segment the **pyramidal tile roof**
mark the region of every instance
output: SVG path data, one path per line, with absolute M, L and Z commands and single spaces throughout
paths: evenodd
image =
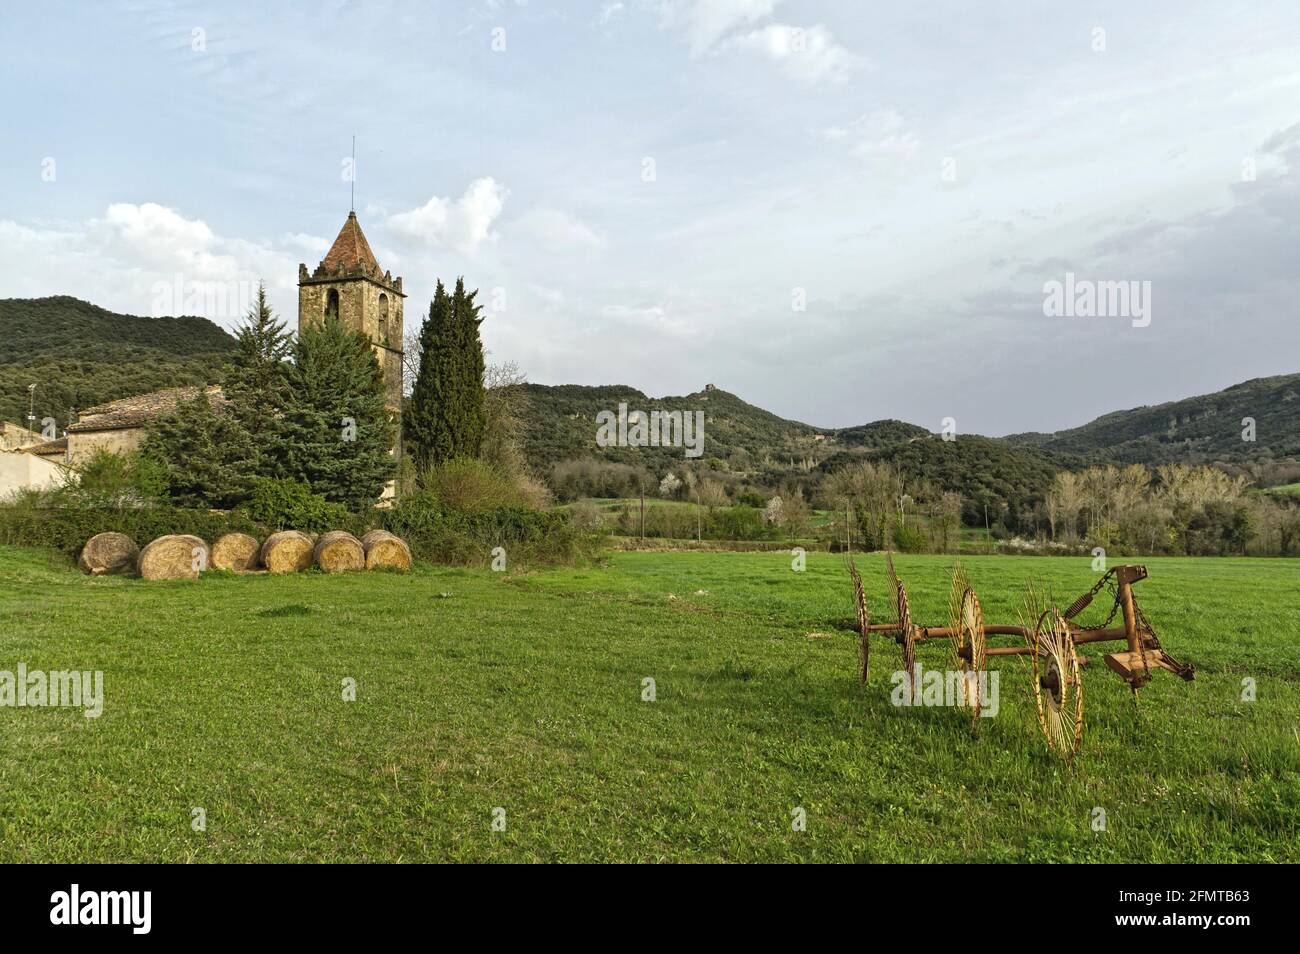
M 359 269 L 364 272 L 382 275 L 383 271 L 380 267 L 362 231 L 354 211 L 349 214 L 336 240 L 320 264 L 332 271 L 354 271 Z

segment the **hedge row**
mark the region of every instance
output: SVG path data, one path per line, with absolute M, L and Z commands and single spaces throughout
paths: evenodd
M 436 563 L 483 566 L 489 564 L 494 547 L 504 547 L 510 566 L 570 563 L 586 555 L 590 538 L 573 528 L 564 512 L 509 508 L 470 513 L 447 511 L 423 501 L 409 507 L 403 505 L 365 515 L 343 514 L 331 529 L 344 529 L 358 537 L 375 528 L 387 530 L 406 540 L 415 559 Z M 191 534 L 209 542 L 233 531 L 264 539 L 278 528 L 259 523 L 242 511 L 227 512 L 158 506 L 129 508 L 48 508 L 0 505 L 0 543 L 23 546 L 50 546 L 76 558 L 87 540 L 99 533 L 110 531 L 122 532 L 137 541 L 149 541 L 168 534 Z

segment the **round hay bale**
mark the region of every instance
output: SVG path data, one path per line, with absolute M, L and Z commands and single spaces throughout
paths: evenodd
M 289 530 L 271 534 L 262 545 L 260 557 L 262 565 L 272 574 L 299 572 L 312 566 L 313 552 L 312 540 L 305 534 L 299 531 Z
M 140 552 L 137 564 L 139 575 L 145 579 L 152 580 L 197 578 L 202 570 L 209 566 L 209 548 L 201 538 L 191 535 L 165 535 L 146 545 Z
M 211 564 L 214 569 L 227 570 L 241 573 L 257 569 L 260 564 L 261 545 L 256 538 L 244 533 L 232 532 L 224 535 L 215 541 L 211 550 Z
M 94 536 L 87 541 L 79 556 L 78 565 L 83 572 L 93 575 L 118 574 L 135 574 L 139 552 L 137 544 L 127 535 L 119 532 L 104 532 Z
M 365 569 L 389 568 L 407 571 L 411 569 L 412 559 L 408 545 L 396 535 L 384 530 L 376 529 L 365 534 L 361 541 L 365 552 Z
M 323 534 L 316 543 L 314 551 L 314 561 L 324 572 L 333 573 L 365 570 L 366 565 L 364 548 L 356 537 L 345 531 L 336 530 Z

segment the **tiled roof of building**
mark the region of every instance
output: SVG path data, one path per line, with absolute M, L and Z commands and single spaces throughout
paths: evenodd
M 181 402 L 195 399 L 201 390 L 205 391 L 210 402 L 217 411 L 223 409 L 227 402 L 218 385 L 200 389 L 199 386 L 166 389 L 109 402 L 86 409 L 80 413 L 78 422 L 69 426 L 66 430 L 71 433 L 76 433 L 137 427 L 175 410 Z
M 355 212 L 350 212 L 338 236 L 321 263 L 331 271 L 355 271 L 359 267 L 362 271 L 382 275 L 383 271 L 380 267 L 359 225 Z
M 309 272 L 305 264 L 299 264 L 299 284 L 319 283 L 358 278 L 368 279 L 385 287 L 392 292 L 403 296 L 401 277 L 395 277 L 381 268 L 359 224 L 355 212 L 351 212 L 330 249 L 314 270 Z
M 66 455 L 68 447 L 68 439 L 65 437 L 41 443 L 23 448 L 25 452 L 44 457 L 57 455 L 61 456 Z

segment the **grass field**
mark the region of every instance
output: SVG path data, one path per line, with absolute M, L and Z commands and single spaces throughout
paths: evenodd
M 1136 591 L 1169 652 L 1198 666 L 1193 684 L 1161 673 L 1135 703 L 1097 658 L 1085 676 L 1087 727 L 1079 760 L 1065 768 L 1042 745 L 1022 661 L 1004 661 L 999 714 L 972 740 L 964 710 L 894 708 L 888 699 L 897 650 L 877 639 L 871 684 L 857 684 L 855 639 L 834 625 L 852 614 L 851 591 L 839 557 L 809 553 L 806 573 L 792 573 L 788 554 L 616 553 L 607 566 L 519 575 L 424 567 L 409 575 L 234 577 L 213 574 L 192 583 L 90 578 L 46 552 L 0 548 L 0 669 L 102 669 L 106 704 L 97 720 L 70 709 L 0 708 L 0 861 L 655 861 L 1300 861 L 1300 561 L 1154 558 Z M 1065 603 L 1095 580 L 1087 559 L 992 557 L 965 560 L 989 621 L 1014 621 L 1024 580 L 1040 579 Z M 949 557 L 898 558 L 919 622 L 945 620 Z M 883 559 L 859 557 L 877 618 L 885 618 Z M 921 662 L 946 668 L 949 650 L 922 647 Z M 1256 680 L 1257 702 L 1240 699 L 1246 677 Z M 793 809 L 806 810 L 807 831 L 792 831 Z M 343 679 L 356 679 L 356 701 L 343 701 Z M 194 808 L 206 811 L 206 831 L 190 827 Z M 1106 810 L 1106 831 L 1092 830 L 1095 807 Z M 641 699 L 647 676 L 657 684 L 655 702 Z M 505 831 L 491 830 L 496 807 L 505 808 Z

